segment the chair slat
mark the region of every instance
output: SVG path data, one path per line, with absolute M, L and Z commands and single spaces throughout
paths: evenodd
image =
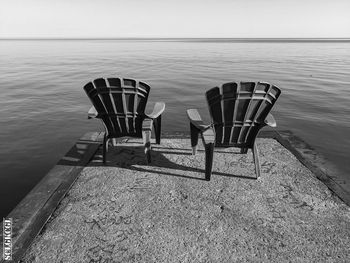
M 110 98 L 112 103 L 113 108 L 113 112 L 116 116 L 113 118 L 114 124 L 114 126 L 117 126 L 116 129 L 118 132 L 121 130 L 120 121 L 119 123 L 119 118 L 117 116 L 118 113 L 117 108 L 115 102 L 115 101 L 112 94 L 110 94 Z
M 138 115 L 137 112 L 138 96 L 137 91 L 138 93 L 138 90 L 136 86 L 135 87 L 134 91 L 135 93 L 133 99 L 134 99 L 133 103 L 133 107 L 132 111 L 134 116 L 133 118 L 133 122 L 134 132 L 136 132 L 136 116 Z M 139 85 L 140 84 L 136 85 L 139 86 Z
M 217 87 L 215 87 L 206 92 L 206 95 L 209 107 L 210 114 L 213 122 L 214 126 L 223 123 L 223 116 L 221 102 L 222 97 L 221 99 L 220 89 Z M 223 137 L 223 132 L 224 128 L 222 126 L 221 129 L 215 129 L 217 142 L 221 142 Z
M 130 133 L 134 133 L 135 132 L 134 125 L 134 116 L 135 118 L 134 109 L 134 101 L 135 93 L 131 94 L 125 94 L 125 96 L 127 104 L 127 114 L 131 114 L 133 116 L 128 120 L 129 124 L 128 122 L 129 131 Z
M 146 84 L 142 82 L 139 82 L 138 88 L 138 92 L 137 94 L 138 98 L 137 101 L 138 103 L 137 108 L 137 112 L 144 112 L 148 98 L 149 90 L 150 92 L 150 87 Z
M 260 124 L 256 122 L 255 117 L 256 117 L 260 107 L 261 107 L 261 104 L 265 101 L 263 100 L 253 100 L 252 104 L 251 116 L 249 118 L 251 122 L 251 124 L 249 128 L 244 136 L 244 141 L 246 141 L 248 140 L 248 136 L 250 133 L 252 129 L 259 129 L 256 127 Z
M 113 87 L 115 87 L 119 89 L 121 88 L 121 80 L 118 78 L 108 78 L 107 80 L 109 84 L 110 89 L 113 90 Z
M 237 96 L 237 83 L 231 82 L 233 83 L 227 83 L 223 85 L 222 86 L 222 91 L 223 109 L 222 109 L 224 117 L 224 123 L 228 124 L 229 122 L 233 123 L 233 110 L 235 107 L 236 100 Z M 232 126 L 226 126 L 224 129 L 224 135 L 222 140 L 220 141 L 225 144 L 226 144 L 230 143 L 232 135 Z
M 122 101 L 123 111 L 125 115 L 127 112 L 127 104 L 126 97 L 124 92 L 123 91 L 121 95 Z M 128 118 L 124 117 L 123 119 L 125 124 L 125 126 L 123 125 L 122 127 L 125 129 L 122 132 L 126 134 L 130 133 L 129 128 Z
M 252 111 L 251 107 L 254 95 L 256 88 L 256 83 L 252 82 L 241 82 L 241 90 L 247 91 L 249 93 L 249 97 L 247 98 L 246 109 L 244 109 L 244 112 L 243 123 L 251 124 L 248 126 L 252 126 L 252 123 L 251 123 L 249 118 L 252 112 L 250 111 Z M 245 141 L 246 135 L 249 130 L 249 127 L 245 126 L 243 126 L 240 131 L 239 135 L 238 136 L 237 142 L 240 143 L 240 142 L 245 143 Z
M 100 79 L 95 79 L 93 82 L 93 83 L 97 90 L 98 89 L 102 87 L 106 87 L 106 85 L 107 87 L 106 82 L 104 78 L 98 78 Z

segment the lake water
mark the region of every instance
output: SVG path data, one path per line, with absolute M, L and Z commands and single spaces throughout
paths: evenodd
M 189 126 L 185 112 L 186 108 L 198 108 L 205 120 L 210 121 L 204 94 L 210 88 L 232 80 L 262 80 L 273 83 L 282 89 L 282 94 L 273 110 L 279 129 L 289 129 L 304 140 L 323 155 L 341 171 L 341 176 L 335 180 L 350 191 L 350 45 L 349 41 L 323 41 L 288 42 L 212 40 L 27 40 L 0 40 L 0 194 L 0 215 L 5 216 L 18 203 L 73 145 L 85 132 L 102 130 L 100 122 L 95 120 L 87 120 L 87 112 L 91 105 L 82 88 L 84 84 L 93 79 L 100 77 L 122 76 L 142 80 L 152 86 L 149 102 L 165 101 L 166 111 L 162 121 L 163 131 L 169 133 L 179 131 L 189 133 Z

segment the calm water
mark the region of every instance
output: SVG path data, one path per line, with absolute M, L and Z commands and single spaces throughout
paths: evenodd
M 330 161 L 342 172 L 342 177 L 335 179 L 349 190 L 350 180 L 350 46 L 349 42 L 269 42 L 191 41 L 142 41 L 122 40 L 8 41 L 2 40 L 0 44 L 0 184 L 0 216 L 6 215 L 66 152 L 80 136 L 89 131 L 102 130 L 100 122 L 86 118 L 90 103 L 82 88 L 85 83 L 100 76 L 123 76 L 143 80 L 152 86 L 150 102 L 161 101 L 166 102 L 166 113 L 163 119 L 163 132 L 189 131 L 185 109 L 195 107 L 199 109 L 205 120 L 209 120 L 204 94 L 207 89 L 228 81 L 237 80 L 264 80 L 275 84 L 281 88 L 283 92 L 273 111 L 279 129 L 289 129 L 307 142 Z

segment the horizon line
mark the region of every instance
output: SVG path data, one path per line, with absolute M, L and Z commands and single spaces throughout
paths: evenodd
M 350 40 L 350 37 L 0 37 L 0 40 L 174 40 L 181 39 L 198 40 L 202 40 L 206 39 L 211 40 Z

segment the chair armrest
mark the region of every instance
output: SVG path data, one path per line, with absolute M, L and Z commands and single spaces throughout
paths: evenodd
M 98 116 L 98 112 L 96 110 L 94 106 L 92 106 L 88 112 L 88 119 L 95 118 Z
M 202 120 L 200 115 L 197 109 L 188 109 L 187 112 L 188 117 L 191 123 L 192 124 L 201 131 L 203 131 L 212 126 L 208 125 L 205 125 Z
M 265 124 L 271 127 L 276 127 L 277 125 L 275 120 L 272 114 L 269 113 L 264 122 L 265 122 Z
M 154 119 L 158 117 L 164 112 L 165 108 L 165 103 L 163 102 L 156 102 L 154 106 L 153 110 L 151 114 L 146 114 L 147 117 L 153 119 Z

